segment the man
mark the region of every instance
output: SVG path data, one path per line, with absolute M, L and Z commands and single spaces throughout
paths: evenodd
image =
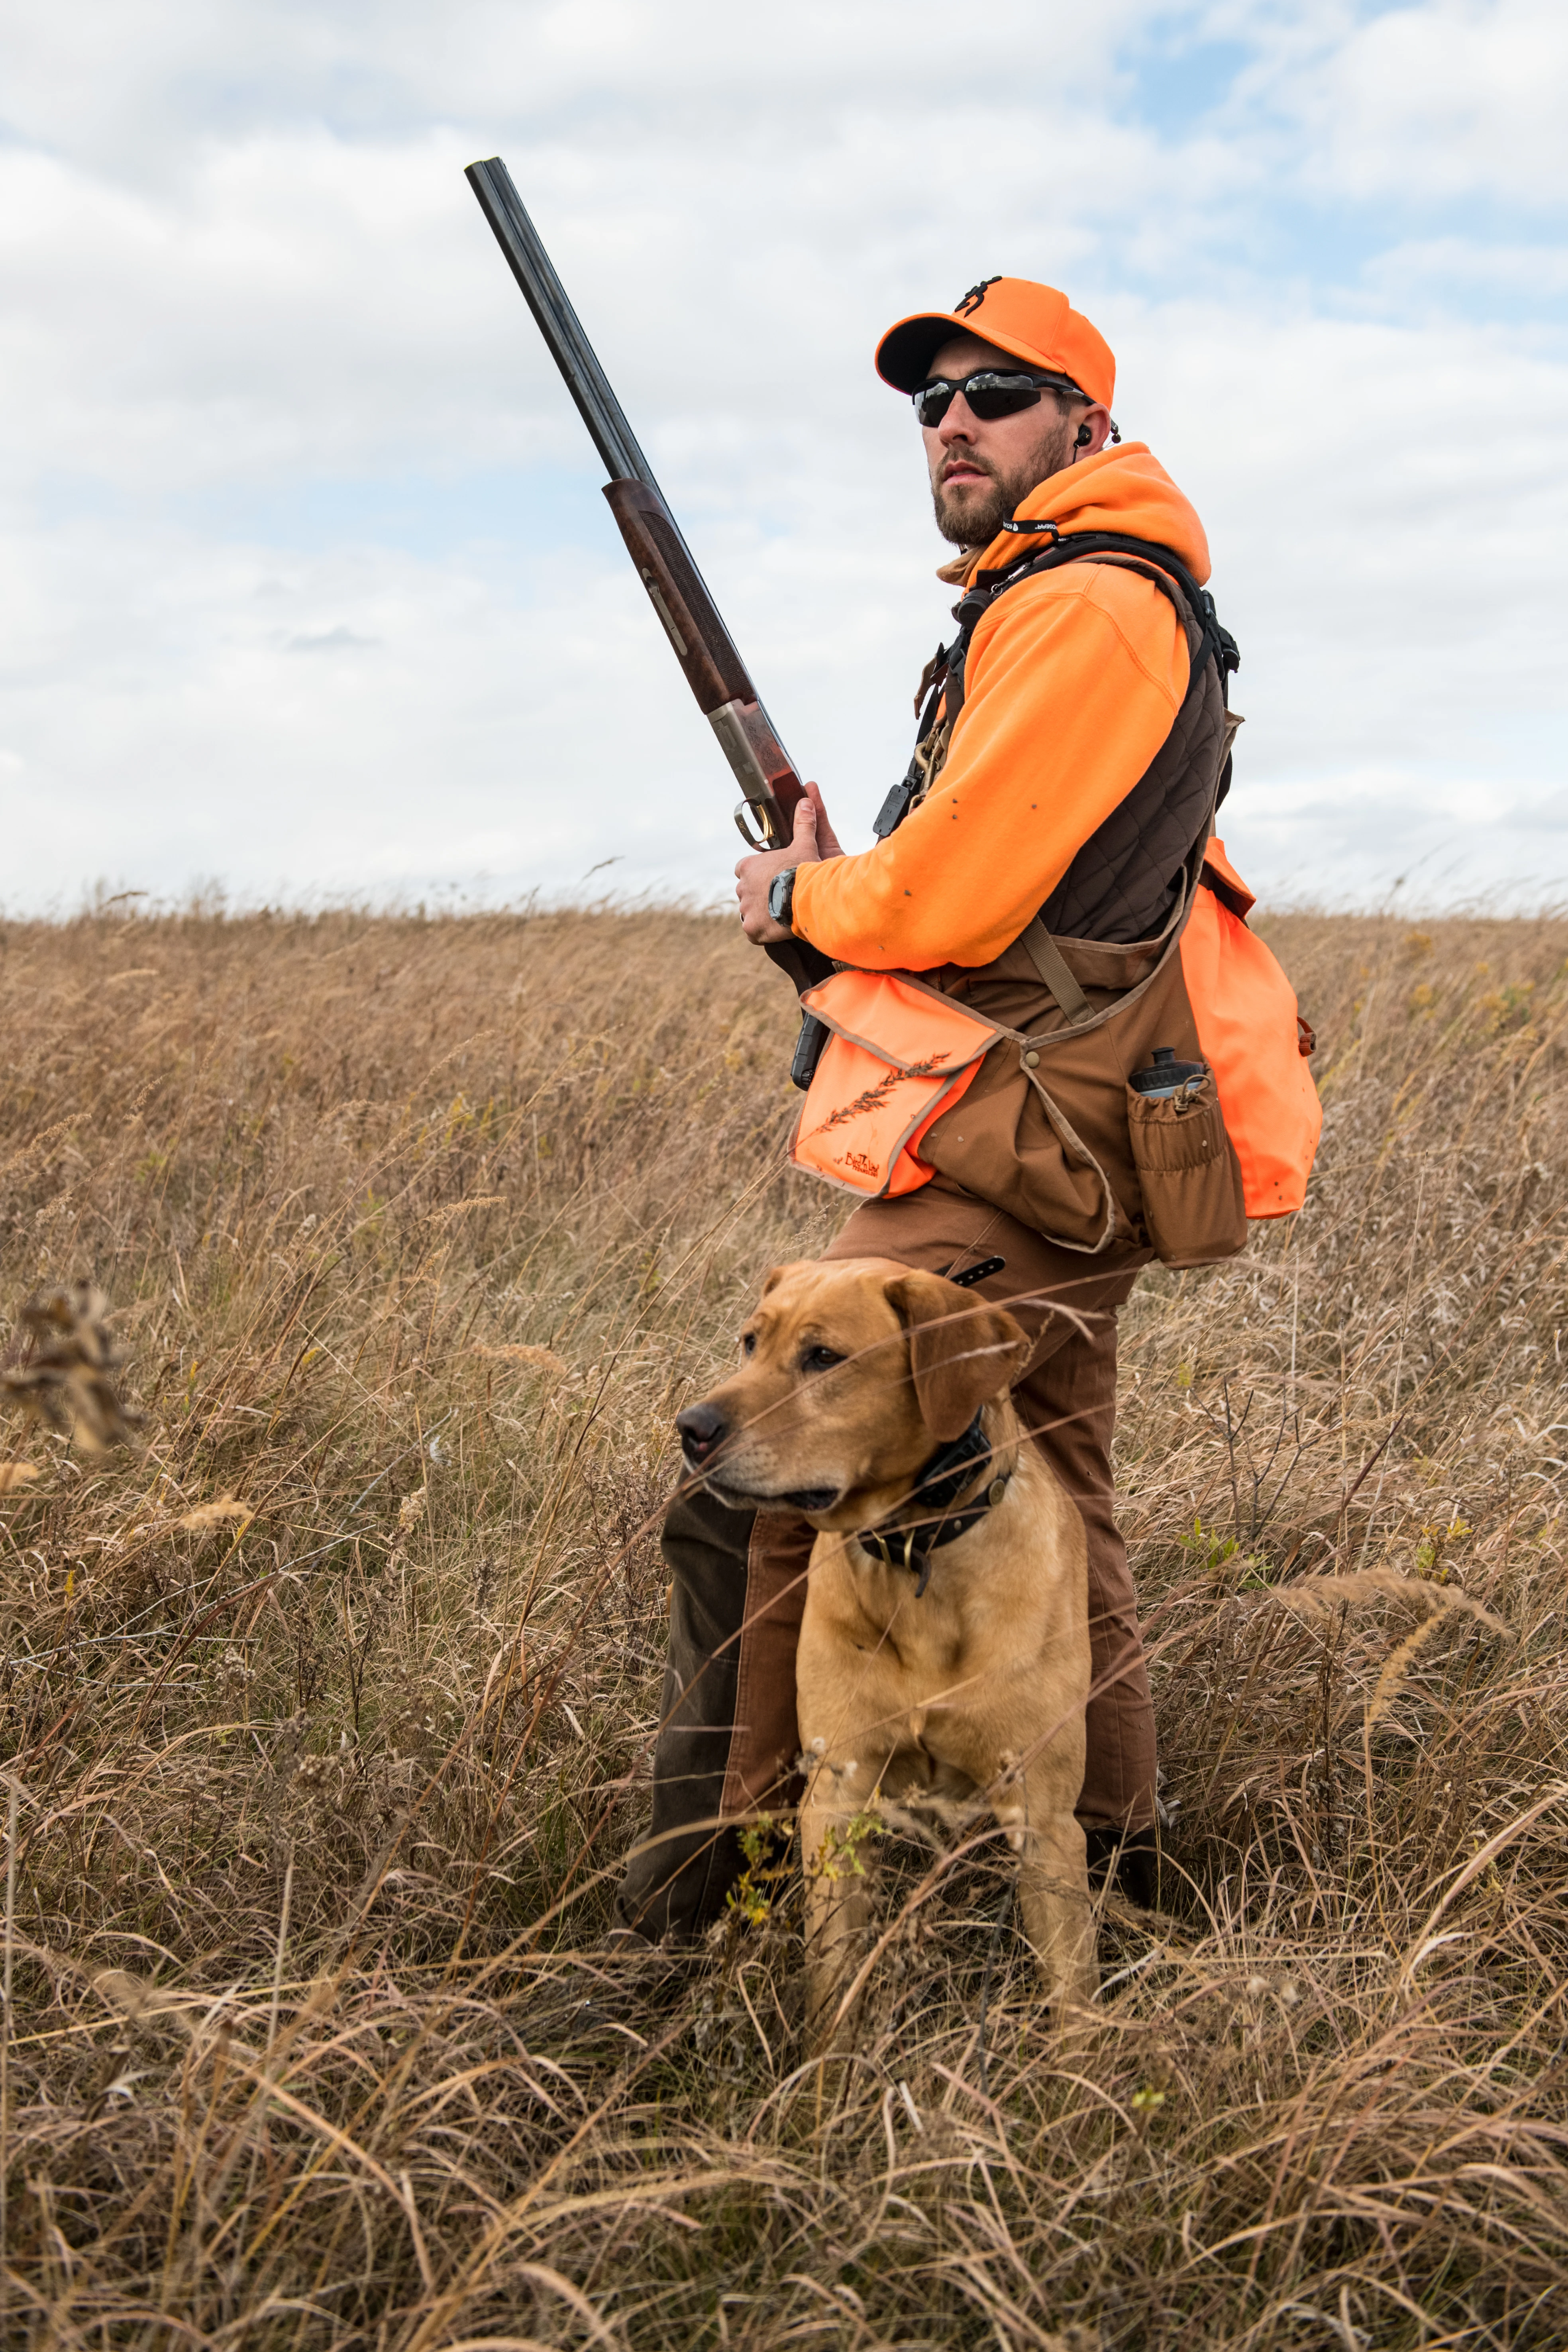
M 929 715 L 910 806 L 869 852 L 845 856 L 813 785 L 787 848 L 743 858 L 736 869 L 742 922 L 755 944 L 799 936 L 845 966 L 928 974 L 990 966 L 1041 916 L 1047 934 L 1127 942 L 1157 937 L 1179 899 L 1184 859 L 1207 828 L 1217 760 L 1214 730 L 1194 728 L 1198 685 L 1184 599 L 1136 567 L 1079 560 L 1055 563 L 995 594 L 969 635 L 956 721 Z M 939 530 L 962 551 L 939 576 L 965 589 L 1026 565 L 1061 533 L 1117 533 L 1169 551 L 1199 585 L 1208 577 L 1207 544 L 1196 514 L 1143 445 L 1120 443 L 1110 415 L 1115 362 L 1101 336 L 1055 289 L 1002 277 L 973 288 L 954 310 L 900 320 L 879 345 L 878 373 L 916 400 Z M 858 1207 L 826 1255 L 885 1257 L 953 1276 L 994 1262 L 974 1289 L 1015 1312 L 1035 1342 L 1014 1401 L 1085 1519 L 1095 1677 L 1079 1816 L 1102 1868 L 1114 1860 L 1130 1892 L 1152 1896 L 1156 1776 L 1152 1710 L 1126 1553 L 1114 1521 L 1110 1456 L 1116 1396 L 1116 1312 L 1152 1253 L 1131 1243 L 1095 1256 L 1058 1244 L 941 1174 L 920 1189 Z M 796 1749 L 793 1661 L 813 1531 L 788 1511 L 742 1512 L 698 1491 L 676 1498 L 663 1533 L 675 1590 L 650 1835 L 635 1852 L 616 1904 L 618 1927 L 651 1941 L 695 1937 L 715 1917 L 740 1866 L 735 1822 L 788 1791 Z

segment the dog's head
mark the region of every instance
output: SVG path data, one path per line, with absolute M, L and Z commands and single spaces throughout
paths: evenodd
M 726 1502 L 794 1507 L 824 1528 L 851 1528 L 869 1523 L 895 1507 L 935 1450 L 962 1434 L 981 1404 L 1006 1389 L 1022 1367 L 1030 1343 L 1015 1318 L 941 1277 L 883 1259 L 797 1263 L 773 1270 L 742 1336 L 742 1364 L 733 1377 L 677 1417 L 687 1466 Z

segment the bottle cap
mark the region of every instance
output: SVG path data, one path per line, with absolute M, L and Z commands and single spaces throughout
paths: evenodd
M 1130 1074 L 1128 1084 L 1134 1091 L 1147 1097 L 1170 1097 L 1185 1086 L 1202 1078 L 1205 1074 L 1205 1064 L 1177 1060 L 1174 1048 L 1156 1045 L 1152 1050 L 1152 1065 Z

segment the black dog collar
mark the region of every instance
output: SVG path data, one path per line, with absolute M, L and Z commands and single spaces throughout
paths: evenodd
M 999 1473 L 975 1501 L 954 1512 L 948 1509 L 967 1486 L 974 1465 L 992 1452 L 982 1430 L 983 1405 L 961 1436 L 942 1449 L 926 1464 L 903 1507 L 913 1502 L 922 1507 L 921 1517 L 908 1526 L 857 1531 L 855 1540 L 861 1548 L 891 1567 L 901 1567 L 916 1574 L 915 1598 L 922 1597 L 931 1574 L 931 1554 L 976 1526 L 1005 1496 L 1011 1472 Z

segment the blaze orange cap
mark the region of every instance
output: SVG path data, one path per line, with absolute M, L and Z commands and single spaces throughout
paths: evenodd
M 951 310 L 915 314 L 896 323 L 881 339 L 875 356 L 878 373 L 893 387 L 912 394 L 927 379 L 935 352 L 956 334 L 968 334 L 999 347 L 1039 372 L 1058 373 L 1070 379 L 1090 400 L 1110 407 L 1115 389 L 1115 359 L 1108 344 L 1088 319 L 1074 310 L 1063 292 L 1037 282 L 995 276 L 971 288 Z

